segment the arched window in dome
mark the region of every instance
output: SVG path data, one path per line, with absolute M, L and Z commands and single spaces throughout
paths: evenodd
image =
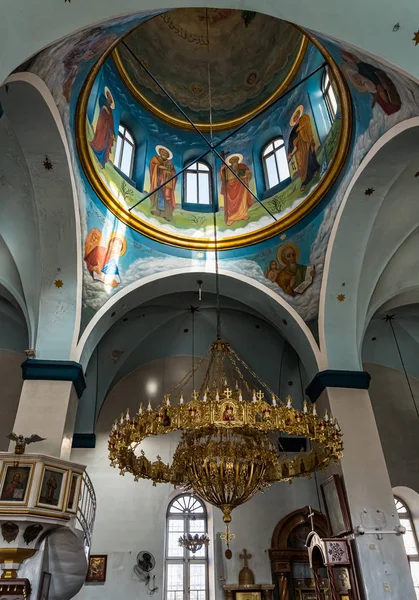
M 268 143 L 264 148 L 262 152 L 262 158 L 265 176 L 266 188 L 269 189 L 273 188 L 281 182 L 290 177 L 289 167 L 287 157 L 284 141 L 282 137 L 278 137 Z
M 207 514 L 205 506 L 202 501 L 192 494 L 185 494 L 175 497 L 168 507 L 166 529 L 165 560 L 165 600 L 208 600 L 208 549 L 204 546 L 194 554 L 178 544 L 179 537 L 185 533 L 199 534 L 207 532 Z
M 338 106 L 337 99 L 332 83 L 329 73 L 328 68 L 326 67 L 323 74 L 322 81 L 322 91 L 328 114 L 331 125 L 335 119 L 337 111 Z
M 419 548 L 418 541 L 410 510 L 406 504 L 398 497 L 394 497 L 397 512 L 400 520 L 400 524 L 406 529 L 406 533 L 402 536 L 411 571 L 415 590 L 417 598 L 419 598 Z
M 135 146 L 134 138 L 128 129 L 124 125 L 120 124 L 119 127 L 115 155 L 114 164 L 119 170 L 129 178 L 132 178 L 133 164 L 134 160 Z
M 212 204 L 212 188 L 211 181 L 212 179 L 211 168 L 206 162 L 200 161 L 194 163 L 184 171 L 184 203 L 189 205 L 193 204 L 203 208 L 209 209 Z

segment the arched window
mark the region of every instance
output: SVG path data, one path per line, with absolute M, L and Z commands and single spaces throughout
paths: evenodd
M 118 135 L 116 148 L 114 164 L 120 171 L 130 178 L 132 177 L 134 153 L 135 149 L 135 142 L 129 130 L 124 125 L 119 125 Z
M 336 115 L 338 106 L 337 99 L 330 77 L 328 69 L 326 68 L 323 75 L 322 80 L 322 90 L 323 96 L 327 109 L 329 118 L 331 124 L 335 119 Z
M 207 163 L 200 161 L 201 162 L 196 162 L 186 169 L 184 173 L 184 202 L 188 204 L 197 204 L 203 206 L 207 206 L 211 205 L 211 169 Z
M 402 536 L 412 575 L 415 590 L 417 598 L 419 598 L 419 550 L 418 541 L 416 533 L 410 511 L 406 504 L 396 496 L 395 498 L 396 509 L 400 520 L 400 524 L 406 529 L 406 533 Z
M 185 533 L 207 533 L 207 515 L 205 507 L 202 501 L 192 494 L 183 494 L 175 498 L 169 505 L 167 515 L 165 559 L 165 600 L 207 600 L 208 594 L 208 552 L 205 546 L 194 554 L 178 544 L 179 537 Z
M 266 188 L 270 189 L 277 185 L 281 182 L 290 177 L 289 168 L 286 151 L 283 138 L 276 138 L 266 145 L 262 153 L 262 157 L 265 175 L 266 184 Z

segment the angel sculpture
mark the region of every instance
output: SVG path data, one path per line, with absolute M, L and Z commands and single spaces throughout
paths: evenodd
M 17 435 L 13 432 L 6 436 L 9 440 L 16 442 L 14 453 L 17 454 L 24 454 L 26 445 L 37 442 L 43 441 L 47 438 L 43 438 L 36 434 L 33 434 L 29 437 L 25 437 L 22 435 Z

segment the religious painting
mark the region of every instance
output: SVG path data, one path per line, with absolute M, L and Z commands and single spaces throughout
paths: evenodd
M 315 265 L 308 266 L 299 263 L 300 255 L 300 249 L 298 245 L 292 242 L 286 242 L 277 249 L 277 260 L 271 260 L 265 270 L 265 277 L 273 283 L 276 283 L 282 290 L 286 294 L 294 297 L 298 294 L 303 294 L 307 288 L 311 285 L 315 274 Z
M 323 498 L 332 536 L 336 537 L 342 535 L 351 531 L 351 524 L 340 476 L 335 474 L 321 485 L 322 494 Z
M 173 212 L 176 208 L 175 191 L 177 179 L 175 176 L 176 172 L 172 162 L 173 154 L 169 149 L 161 145 L 157 145 L 155 149 L 157 154 L 152 157 L 149 165 L 150 181 L 150 192 L 157 190 L 150 197 L 150 211 L 153 216 L 158 216 L 169 222 L 173 220 Z M 167 181 L 166 185 L 162 186 Z
M 15 463 L 4 463 L 1 477 L 0 488 L 0 503 L 9 503 L 26 505 L 28 500 L 32 476 L 33 464 Z
M 341 68 L 345 76 L 356 89 L 358 91 L 362 93 L 369 93 L 372 97 L 372 109 L 377 103 L 388 116 L 399 111 L 401 107 L 401 99 L 396 87 L 391 79 L 385 71 L 375 66 L 364 61 L 351 51 L 347 50 L 342 50 L 341 55 L 343 62 Z
M 111 153 L 116 140 L 115 128 L 113 112 L 115 108 L 115 102 L 112 94 L 106 85 L 98 100 L 99 111 L 99 115 L 97 120 L 93 138 L 89 143 L 90 146 L 99 163 L 101 169 L 105 168 L 106 164 L 110 159 Z
M 80 473 L 71 473 L 70 485 L 67 503 L 67 511 L 75 513 L 77 510 L 80 493 L 82 477 Z
M 224 220 L 226 225 L 230 226 L 236 221 L 249 221 L 249 208 L 254 204 L 254 199 L 248 188 L 252 178 L 252 174 L 249 168 L 243 161 L 243 154 L 235 153 L 226 157 L 225 161 L 230 168 L 223 164 L 220 169 L 219 175 L 221 182 L 221 194 L 224 199 Z
M 225 404 L 222 416 L 222 420 L 225 422 L 230 422 L 235 421 L 234 409 L 232 405 L 230 404 Z
M 118 232 L 112 232 L 107 240 L 103 244 L 102 233 L 98 228 L 92 228 L 87 235 L 85 243 L 84 259 L 87 269 L 94 280 L 112 288 L 116 287 L 120 283 L 119 260 L 125 253 L 127 248 L 126 238 Z
M 319 144 L 314 134 L 314 130 L 310 116 L 304 111 L 304 107 L 301 103 L 294 111 L 289 122 L 291 129 L 288 141 L 288 160 L 290 163 L 290 173 L 298 175 L 300 182 L 300 190 L 303 192 L 310 183 L 320 174 L 321 166 L 318 161 L 316 153 Z
M 106 579 L 107 561 L 107 555 L 90 555 L 89 559 L 88 570 L 86 578 L 86 583 L 97 583 L 95 584 L 105 583 Z
M 48 600 L 51 581 L 51 574 L 48 572 L 43 572 L 38 599 L 39 600 Z
M 64 470 L 50 466 L 44 466 L 43 474 L 41 479 L 41 483 L 37 505 L 39 506 L 61 510 L 63 509 L 63 501 L 66 489 L 66 487 L 68 472 Z

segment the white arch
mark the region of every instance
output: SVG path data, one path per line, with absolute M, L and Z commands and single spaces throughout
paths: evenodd
M 332 353 L 328 343 L 333 332 L 329 331 L 326 322 L 326 316 L 333 314 L 332 318 L 337 326 L 341 328 L 341 317 L 335 312 L 336 288 L 342 284 L 334 280 L 332 269 L 343 280 L 349 270 L 348 265 L 353 269 L 353 275 L 359 278 L 361 266 L 355 259 L 360 260 L 364 249 L 359 242 L 365 242 L 370 231 L 369 226 L 374 222 L 367 220 L 363 213 L 364 238 L 361 234 L 359 202 L 360 198 L 364 198 L 364 189 L 368 187 L 369 165 L 378 154 L 392 140 L 404 132 L 419 127 L 419 117 L 414 117 L 397 124 L 385 133 L 372 147 L 362 161 L 349 184 L 337 213 L 332 229 L 325 258 L 324 273 L 320 295 L 319 312 L 319 337 L 322 360 L 322 368 L 329 368 Z M 361 368 L 359 345 L 357 341 L 357 327 L 356 316 L 358 287 L 355 282 L 350 290 L 341 288 L 341 291 L 348 295 L 352 312 L 350 318 L 345 314 L 351 334 L 350 345 L 345 356 L 349 368 Z M 359 238 L 349 244 L 349 235 L 354 240 L 353 232 L 358 232 Z M 342 251 L 346 251 L 346 255 L 342 255 Z M 340 368 L 333 364 L 333 368 Z
M 205 288 L 214 287 L 215 279 L 214 271 L 208 267 L 204 270 L 191 267 L 178 269 L 169 272 L 154 274 L 131 284 L 113 296 L 95 315 L 82 335 L 76 350 L 72 356 L 73 360 L 79 361 L 86 367 L 91 354 L 101 338 L 114 322 L 112 315 L 114 312 L 116 320 L 122 314 L 151 299 L 169 293 L 197 289 L 196 281 L 205 275 Z M 308 375 L 312 376 L 318 371 L 320 362 L 320 352 L 312 333 L 304 321 L 292 307 L 270 289 L 248 277 L 226 270 L 220 270 L 220 279 L 223 295 L 244 302 L 259 312 L 273 325 L 279 329 L 284 337 L 296 348 L 306 368 Z M 281 321 L 286 317 L 286 325 Z
M 2 98 L 5 113 L 12 124 L 28 165 L 33 187 L 38 217 L 41 272 L 41 279 L 38 299 L 39 309 L 35 344 L 39 358 L 53 358 L 68 359 L 72 349 L 76 345 L 81 315 L 81 293 L 82 268 L 80 219 L 76 185 L 71 160 L 71 154 L 60 114 L 49 89 L 39 77 L 31 73 L 17 73 L 6 79 L 10 89 Z M 38 166 L 48 153 L 52 154 L 54 162 L 52 176 L 49 180 L 42 180 Z M 51 292 L 58 268 L 62 268 L 65 293 L 60 296 Z M 52 337 L 57 335 L 52 326 L 57 320 L 59 315 L 62 326 L 58 341 L 53 342 Z M 40 138 L 39 126 L 43 127 L 44 139 Z

